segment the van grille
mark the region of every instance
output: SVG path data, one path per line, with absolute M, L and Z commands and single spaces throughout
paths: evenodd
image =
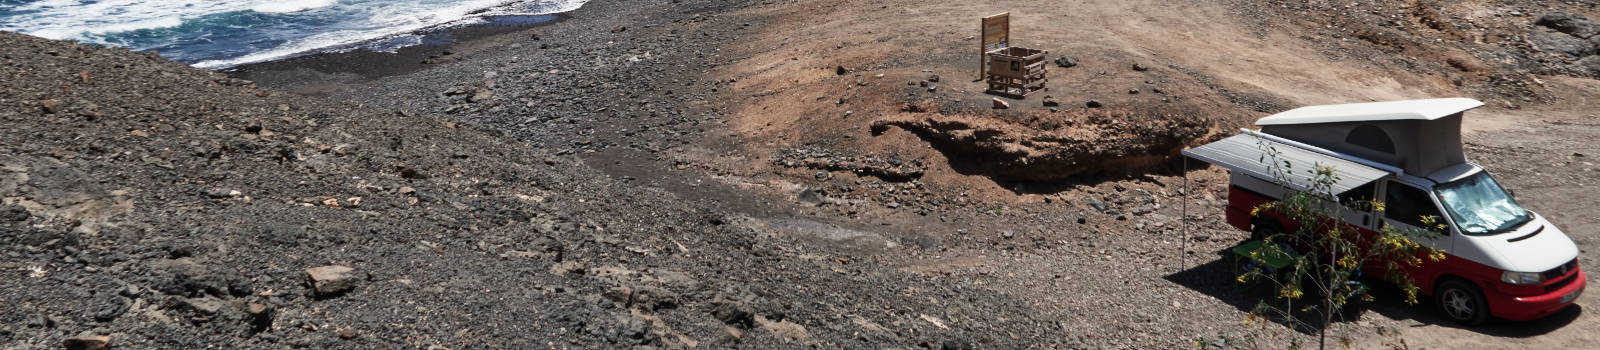
M 1565 287 L 1570 284 L 1576 280 L 1577 276 L 1576 274 L 1573 275 L 1551 284 L 1544 287 L 1546 292 L 1552 292 L 1558 290 Z
M 1565 275 L 1577 268 L 1577 261 L 1576 259 L 1550 270 L 1545 271 L 1541 273 L 1542 277 L 1546 280 L 1553 280 Z

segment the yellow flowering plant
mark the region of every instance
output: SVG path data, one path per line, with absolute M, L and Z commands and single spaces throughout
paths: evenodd
M 1286 255 L 1291 257 L 1287 266 L 1272 268 L 1253 263 L 1234 279 L 1239 282 L 1262 281 L 1274 288 L 1276 301 L 1262 300 L 1252 311 L 1252 318 L 1281 319 L 1291 327 L 1315 330 L 1325 345 L 1327 330 L 1352 301 L 1372 301 L 1373 297 L 1362 279 L 1363 272 L 1372 272 L 1376 277 L 1400 287 L 1408 304 L 1416 304 L 1419 291 L 1407 271 L 1446 259 L 1444 252 L 1420 243 L 1432 240 L 1448 228 L 1439 217 L 1423 217 L 1422 222 L 1427 229 L 1420 232 L 1402 232 L 1387 224 L 1377 230 L 1355 227 L 1342 222 L 1341 210 L 1382 212 L 1387 208 L 1383 202 L 1374 200 L 1341 203 L 1333 191 L 1340 178 L 1334 167 L 1316 164 L 1309 169 L 1293 169 L 1294 163 L 1279 160 L 1278 151 L 1265 143 L 1260 143 L 1264 163 L 1270 158 L 1274 175 L 1284 189 L 1282 198 L 1253 208 L 1250 213 L 1258 225 L 1267 225 L 1277 231 L 1257 237 L 1267 243 L 1242 258 L 1259 260 L 1261 255 L 1272 256 Z M 1311 304 L 1295 308 L 1297 301 Z

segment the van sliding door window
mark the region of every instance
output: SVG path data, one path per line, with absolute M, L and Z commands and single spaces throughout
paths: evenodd
M 1385 206 L 1384 216 L 1388 219 L 1419 228 L 1428 228 L 1423 223 L 1422 217 L 1432 217 L 1437 220 L 1441 218 L 1439 210 L 1426 191 L 1396 182 L 1389 182 L 1387 188 L 1384 202 Z
M 1372 211 L 1371 202 L 1374 198 L 1376 181 L 1374 181 L 1339 194 L 1337 196 L 1339 202 L 1348 208 L 1363 212 Z

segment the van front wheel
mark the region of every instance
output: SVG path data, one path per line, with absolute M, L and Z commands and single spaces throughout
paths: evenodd
M 1481 324 L 1488 319 L 1489 313 L 1487 303 L 1482 294 L 1477 287 L 1468 282 L 1458 279 L 1448 279 L 1439 285 L 1434 296 L 1438 307 L 1445 316 L 1453 321 L 1469 326 Z

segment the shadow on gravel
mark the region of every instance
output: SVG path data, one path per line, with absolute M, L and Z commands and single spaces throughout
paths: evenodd
M 1165 276 L 1164 279 L 1215 298 L 1235 307 L 1243 313 L 1251 313 L 1263 304 L 1281 310 L 1294 310 L 1290 315 L 1278 315 L 1264 314 L 1265 320 L 1308 335 L 1318 335 L 1316 324 L 1323 314 L 1314 310 L 1299 310 L 1307 305 L 1303 301 L 1313 299 L 1309 296 L 1300 300 L 1288 300 L 1274 297 L 1274 289 L 1270 284 L 1261 282 L 1239 283 L 1234 280 L 1238 274 L 1235 270 L 1231 254 L 1225 250 L 1213 252 L 1214 258 L 1199 265 Z M 1357 321 L 1367 311 L 1364 304 L 1353 302 L 1341 310 L 1333 319 L 1334 323 Z M 1239 322 L 1247 322 L 1243 318 Z
M 1400 289 L 1387 283 L 1368 283 L 1373 287 L 1371 293 L 1376 300 L 1366 304 L 1368 309 L 1391 319 L 1416 321 L 1422 325 L 1432 325 L 1466 330 L 1496 337 L 1525 338 L 1543 335 L 1564 327 L 1579 318 L 1583 312 L 1582 306 L 1576 304 L 1542 319 L 1520 322 L 1497 319 L 1492 319 L 1481 326 L 1465 326 L 1443 318 L 1433 305 L 1434 301 L 1431 297 L 1419 296 L 1419 303 L 1415 305 L 1405 304 L 1404 295 Z

